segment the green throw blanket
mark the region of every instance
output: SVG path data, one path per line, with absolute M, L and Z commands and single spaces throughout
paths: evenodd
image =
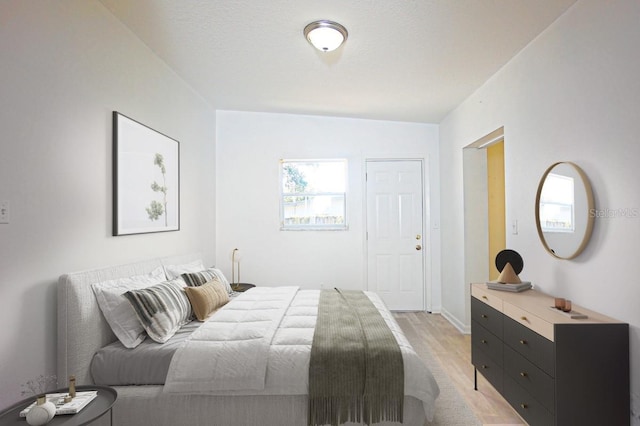
M 404 371 L 401 351 L 394 336 L 377 309 L 362 291 L 335 290 L 321 291 L 309 369 L 309 426 L 324 425 L 337 425 L 350 421 L 368 424 L 390 421 L 402 422 L 404 395 Z

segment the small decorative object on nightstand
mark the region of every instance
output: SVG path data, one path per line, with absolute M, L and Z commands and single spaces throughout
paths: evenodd
M 31 425 L 43 425 L 46 423 L 50 426 L 62 425 L 67 426 L 77 426 L 89 424 L 109 412 L 110 418 L 110 424 L 114 424 L 111 414 L 111 409 L 117 398 L 117 391 L 110 387 L 98 385 L 76 386 L 77 392 L 72 404 L 77 401 L 81 403 L 80 399 L 83 393 L 91 393 L 96 392 L 96 396 L 89 401 L 86 405 L 76 411 L 65 412 L 62 408 L 65 404 L 57 406 L 53 403 L 55 416 L 43 423 L 31 423 L 29 414 L 35 409 L 40 410 L 41 405 L 35 405 L 28 412 L 24 413 L 25 410 L 34 403 L 33 397 L 21 401 L 11 406 L 0 412 L 0 426 L 25 426 L 25 415 L 27 418 L 27 423 Z M 57 394 L 57 399 L 61 399 L 63 395 L 67 394 L 68 389 L 64 388 L 41 394 L 36 395 L 36 400 L 44 398 L 48 395 Z
M 26 416 L 26 421 L 29 425 L 34 426 L 39 426 L 43 425 L 47 423 L 55 416 L 56 412 L 56 406 L 51 402 L 46 400 L 46 396 L 42 396 L 37 399 L 36 405 L 30 409 Z
M 68 394 L 64 399 L 64 403 L 68 403 L 71 402 L 76 395 L 76 380 L 74 375 L 69 376 L 69 389 Z
M 246 283 L 232 283 L 231 286 L 232 290 L 236 292 L 244 292 L 250 289 L 255 287 L 255 285 L 254 284 Z

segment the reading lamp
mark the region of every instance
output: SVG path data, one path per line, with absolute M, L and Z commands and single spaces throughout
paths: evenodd
M 238 248 L 234 248 L 232 252 L 232 281 L 231 285 L 233 290 L 234 287 L 237 288 L 239 283 L 240 283 L 240 260 L 241 256 L 240 252 Z M 236 284 L 235 278 L 236 264 L 237 262 L 237 275 L 238 281 Z

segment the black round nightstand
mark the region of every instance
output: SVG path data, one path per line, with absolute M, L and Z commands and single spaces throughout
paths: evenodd
M 45 425 L 57 426 L 55 425 L 74 426 L 79 426 L 86 425 L 101 417 L 108 412 L 110 416 L 110 424 L 113 426 L 112 407 L 117 398 L 117 391 L 110 387 L 98 385 L 85 385 L 76 387 L 76 391 L 98 390 L 97 397 L 76 414 L 68 414 L 56 416 L 49 422 Z M 46 395 L 44 394 L 39 394 L 23 400 L 0 412 L 0 426 L 9 426 L 13 425 L 28 426 L 25 419 L 19 415 L 22 410 L 30 405 L 40 396 Z M 64 393 L 68 391 L 68 388 L 63 388 L 46 393 Z
M 254 284 L 246 283 L 234 283 L 230 284 L 232 290 L 236 292 L 244 292 L 250 289 L 255 287 L 255 285 Z

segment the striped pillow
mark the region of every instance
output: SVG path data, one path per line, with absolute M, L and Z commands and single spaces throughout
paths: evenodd
M 221 271 L 215 268 L 210 268 L 199 272 L 191 273 L 185 273 L 181 275 L 181 276 L 189 287 L 194 287 L 204 285 L 204 284 L 213 280 L 217 280 L 224 284 L 225 288 L 229 294 L 233 292 L 228 281 Z
M 146 288 L 127 291 L 124 295 L 134 309 L 136 316 L 151 339 L 159 343 L 163 343 L 173 336 L 180 327 L 192 319 L 193 313 L 190 303 L 181 284 L 181 280 L 173 280 L 160 283 Z

